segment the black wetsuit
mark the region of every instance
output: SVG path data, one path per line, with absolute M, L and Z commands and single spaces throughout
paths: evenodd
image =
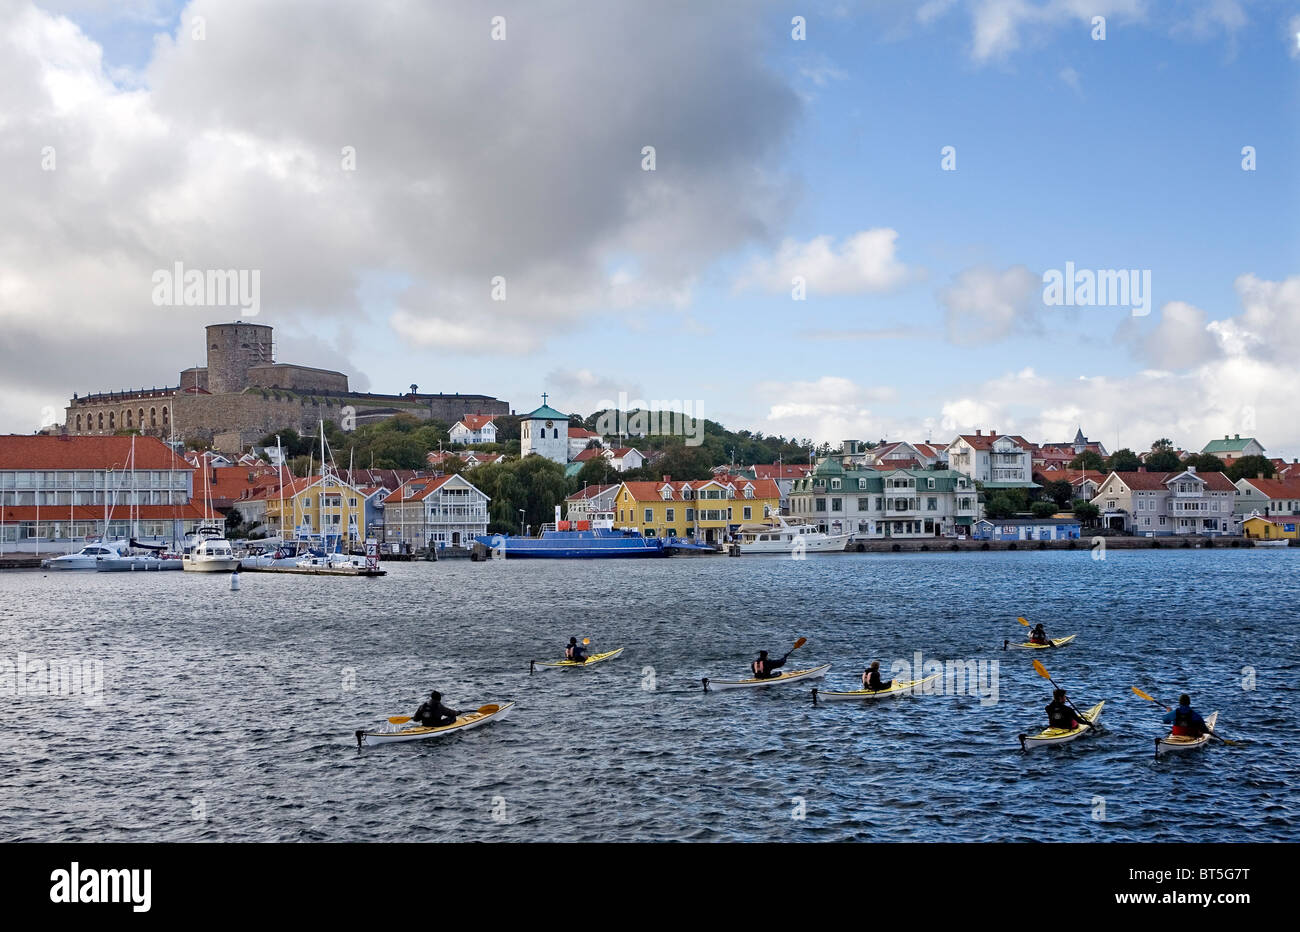
M 571 645 L 566 648 L 566 659 L 579 663 L 583 663 L 588 659 L 582 645 Z
M 419 708 L 414 718 L 419 724 L 428 727 L 438 727 L 451 724 L 455 721 L 459 713 L 455 710 L 448 708 L 440 702 L 435 704 L 430 700 L 426 700 Z
M 770 678 L 776 675 L 777 668 L 783 666 L 786 661 L 785 657 L 775 660 L 769 657 L 764 659 L 757 659 L 752 662 L 751 667 L 754 677 L 759 679 L 766 678 Z
M 882 681 L 879 670 L 876 669 L 868 671 L 864 688 L 872 691 L 876 691 L 891 688 L 893 681 Z
M 1047 713 L 1049 720 L 1049 727 L 1055 728 L 1070 729 L 1074 728 L 1077 717 L 1072 709 L 1066 703 L 1055 700 L 1046 706 Z

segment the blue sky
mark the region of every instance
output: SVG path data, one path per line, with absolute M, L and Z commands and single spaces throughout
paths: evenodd
M 276 325 L 281 359 L 344 368 L 373 390 L 431 389 L 489 392 L 528 410 L 545 390 L 559 408 L 588 412 L 602 398 L 699 399 L 707 415 L 730 425 L 829 441 L 846 437 L 940 439 L 977 428 L 1022 432 L 1033 441 L 1068 439 L 1076 423 L 1108 445 L 1143 447 L 1162 434 L 1194 448 L 1227 431 L 1257 434 L 1274 455 L 1300 456 L 1300 427 L 1275 390 L 1294 384 L 1298 329 L 1297 13 L 1292 5 L 1221 0 L 1164 4 L 1117 0 L 1092 5 L 1108 14 L 1104 42 L 1092 39 L 1091 14 L 1070 0 L 911 3 L 739 6 L 713 17 L 697 47 L 707 49 L 731 16 L 747 38 L 723 41 L 719 56 L 735 83 L 701 74 L 698 95 L 719 91 L 719 112 L 737 116 L 710 134 L 657 98 L 641 110 L 647 135 L 688 140 L 659 147 L 655 181 L 698 201 L 735 183 L 736 217 L 717 204 L 630 219 L 583 238 L 551 204 L 545 219 L 582 259 L 528 254 L 526 280 L 547 283 L 522 324 L 456 283 L 472 260 L 444 268 L 420 252 L 421 236 L 438 236 L 438 209 L 411 218 L 411 232 L 372 252 L 354 247 L 323 260 L 322 279 L 264 307 L 260 322 Z M 271 117 L 238 125 L 248 63 L 212 62 L 220 38 L 256 23 L 219 5 L 142 3 L 125 16 L 85 0 L 44 7 L 67 15 L 102 52 L 109 98 L 139 90 L 162 119 L 187 120 L 169 109 L 194 86 L 198 114 L 286 149 L 315 132 L 286 110 L 304 105 L 266 76 L 255 93 L 272 98 Z M 1040 276 L 1068 262 L 1078 268 L 1151 270 L 1153 305 L 1147 318 L 1120 307 L 1044 308 Z M 430 107 L 429 154 L 437 162 L 465 114 Z M 540 193 L 523 181 L 486 243 L 511 240 L 510 210 L 542 209 Z M 571 53 L 525 47 L 533 82 L 570 68 Z M 483 61 L 445 59 L 434 80 L 471 85 Z M 320 121 L 348 125 L 347 89 L 320 100 Z M 191 55 L 179 23 L 206 13 L 210 40 Z M 186 358 L 149 360 L 146 373 L 162 382 L 202 347 L 192 336 Z M 329 234 L 327 210 L 305 231 L 286 223 L 284 238 Z M 807 300 L 791 300 L 787 272 L 807 270 Z M 743 140 L 754 154 L 735 153 L 708 165 L 708 153 Z M 599 278 L 625 271 L 637 287 L 622 292 Z M 532 23 L 519 13 L 509 42 L 527 42 Z M 477 236 L 472 211 L 462 225 L 449 247 Z M 807 40 L 789 37 L 794 11 L 807 17 Z M 488 73 L 486 88 L 509 97 L 515 86 Z M 619 130 L 638 140 L 637 101 Z M 62 405 L 53 387 L 31 392 L 34 402 Z M 956 147 L 956 171 L 939 168 L 943 146 Z M 285 56 L 312 54 L 286 31 Z M 1242 147 L 1256 149 L 1257 170 L 1242 171 Z M 830 250 L 818 264 L 806 248 L 820 237 Z M 855 259 L 844 243 L 872 231 Z M 451 319 L 481 321 L 448 338 Z M 593 163 L 592 199 L 602 194 L 599 165 Z M 456 178 L 476 184 L 472 157 Z M 231 316 L 214 311 L 194 318 L 194 326 Z M 683 34 L 696 28 L 688 13 L 677 13 Z M 212 222 L 187 217 L 187 235 Z M 575 146 L 567 162 L 597 156 Z M 5 429 L 28 429 L 7 411 Z M 259 258 L 271 279 L 279 260 Z M 338 305 L 312 314 L 311 300 Z M 678 181 L 686 160 L 697 177 Z M 618 27 L 615 14 L 591 30 Z

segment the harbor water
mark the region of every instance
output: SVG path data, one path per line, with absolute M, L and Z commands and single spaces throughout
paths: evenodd
M 1300 841 L 1296 742 L 1300 549 L 1262 550 L 1064 552 L 870 554 L 788 558 L 390 563 L 382 580 L 247 574 L 235 592 L 227 575 L 6 572 L 0 576 L 0 835 L 4 841 L 817 841 Z M 457 710 L 508 699 L 519 703 L 505 721 L 445 739 L 358 750 L 354 732 L 412 712 L 433 687 Z M 811 689 L 854 689 L 867 661 L 916 663 L 954 668 L 943 693 L 879 702 L 813 706 Z M 1219 710 L 1219 734 L 1246 743 L 1154 758 L 1162 710 L 1130 692 L 1134 685 L 1168 703 L 1187 690 L 1202 714 Z M 1051 686 L 1032 670 L 1038 658 L 1082 709 L 1104 699 L 1103 731 L 1062 747 L 1021 752 L 1016 735 L 1044 728 Z M 786 669 L 833 663 L 826 680 L 706 695 L 700 678 L 742 678 L 757 649 L 783 654 L 800 635 L 808 638 Z M 587 670 L 529 674 L 529 659 L 556 659 L 574 634 L 598 651 L 627 646 L 621 658 Z M 1003 652 L 1003 641 L 1025 639 L 1016 616 L 1044 622 L 1050 636 L 1079 635 L 1067 648 Z M 80 662 L 81 684 L 56 696 L 37 673 L 71 659 Z

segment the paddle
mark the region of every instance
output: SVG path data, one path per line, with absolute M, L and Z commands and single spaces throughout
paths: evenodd
M 1017 620 L 1022 626 L 1028 627 L 1032 627 L 1030 622 L 1023 617 L 1018 617 Z M 1045 646 L 1052 648 L 1056 646 L 1050 639 L 1048 639 Z M 1006 643 L 1004 640 L 1004 651 L 1006 648 Z
M 1135 694 L 1164 708 L 1168 711 L 1172 711 L 1172 709 L 1159 700 L 1136 687 L 1130 687 Z M 1235 741 L 1223 738 L 1219 736 L 1206 725 L 1206 732 L 1215 738 L 1230 746 L 1241 746 L 1242 742 Z
M 1054 688 L 1061 689 L 1058 684 L 1056 684 L 1043 664 L 1036 660 L 1032 660 L 1035 671 L 1041 676 L 1051 682 Z M 1094 728 L 1093 724 L 1067 699 L 1067 706 L 1077 715 L 1077 720 L 1085 725 L 1090 729 Z

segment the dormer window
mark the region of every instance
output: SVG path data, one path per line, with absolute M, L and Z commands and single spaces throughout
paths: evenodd
M 841 480 L 837 478 L 831 480 L 831 487 L 833 490 L 837 490 L 841 488 Z
M 745 487 L 745 498 L 750 499 L 754 498 L 754 490 L 751 484 Z
M 858 490 L 864 490 L 867 486 L 867 482 L 866 478 L 858 478 Z
M 667 501 L 672 499 L 672 487 L 666 484 L 661 491 L 661 496 L 663 500 Z
M 936 482 L 934 478 L 927 478 L 927 489 L 934 489 L 936 486 Z

